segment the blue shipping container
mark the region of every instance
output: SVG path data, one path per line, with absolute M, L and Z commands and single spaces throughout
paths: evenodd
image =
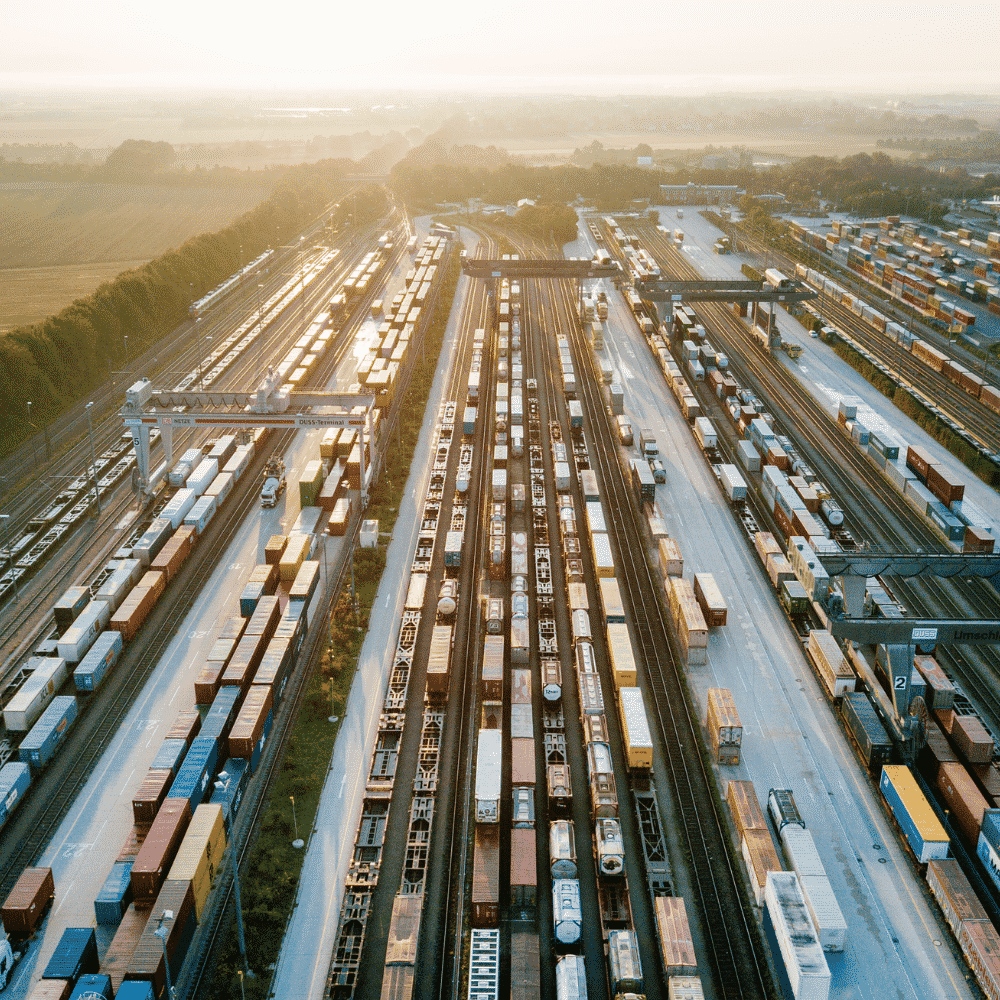
M 162 743 L 150 766 L 150 770 L 169 770 L 172 775 L 176 776 L 183 760 L 187 749 L 186 741 L 182 739 L 165 739 Z
M 226 739 L 238 713 L 242 694 L 241 688 L 232 685 L 220 688 L 203 722 L 200 733 L 201 737 L 210 737 L 220 741 Z
M 255 611 L 259 600 L 265 593 L 265 585 L 264 581 L 251 581 L 246 584 L 240 598 L 239 604 L 241 616 L 247 618 L 251 617 Z
M 147 981 L 133 980 L 125 980 L 120 986 L 116 995 L 116 1000 L 155 1000 L 152 982 Z
M 260 738 L 255 745 L 250 760 L 250 774 L 255 773 L 261 757 L 263 750 L 265 744 L 273 726 L 273 709 L 270 710 L 267 718 Z
M 193 741 L 177 776 L 171 786 L 168 798 L 188 798 L 192 812 L 203 802 L 210 787 L 218 757 L 218 742 L 210 737 L 199 736 Z
M 17 807 L 31 783 L 30 767 L 27 763 L 16 761 L 9 761 L 0 770 L 0 827 L 2 827 Z
M 110 1000 L 114 995 L 110 976 L 98 973 L 85 975 L 78 980 L 70 996 L 70 1000 L 96 1000 L 99 996 L 103 1000 Z
M 89 928 L 66 928 L 63 933 L 42 975 L 42 979 L 62 979 L 75 981 L 80 975 L 99 972 L 99 963 L 95 931 Z
M 307 624 L 306 606 L 297 602 L 287 606 L 284 614 L 279 621 L 273 638 L 289 638 L 293 640 L 292 657 L 297 656 L 304 638 Z
M 118 631 L 103 631 L 74 671 L 74 682 L 77 690 L 83 692 L 94 691 L 99 687 L 108 671 L 117 661 L 123 649 L 122 633 Z
M 60 696 L 55 698 L 22 741 L 19 751 L 20 760 L 39 770 L 45 767 L 54 754 L 58 746 L 77 717 L 78 711 L 76 698 L 72 696 Z
M 237 815 L 242 801 L 244 792 L 250 776 L 250 762 L 242 758 L 229 758 L 222 769 L 227 775 L 229 779 L 224 789 L 214 788 L 210 802 L 221 805 L 228 835 L 231 816 Z
M 130 874 L 134 859 L 117 862 L 113 865 L 104 885 L 95 899 L 94 905 L 97 924 L 117 926 L 133 898 L 130 879 Z

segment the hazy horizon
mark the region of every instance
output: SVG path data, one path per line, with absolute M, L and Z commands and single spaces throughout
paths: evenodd
M 39 28 L 39 9 L 21 5 L 8 9 L 5 19 L 6 54 L 0 76 L 0 90 L 14 93 L 61 90 L 216 91 L 380 91 L 688 95 L 736 91 L 756 94 L 778 92 L 899 95 L 996 94 L 1000 89 L 995 61 L 1000 15 L 988 5 L 968 27 L 945 6 L 921 0 L 894 11 L 847 0 L 830 13 L 779 0 L 762 16 L 758 7 L 704 6 L 636 0 L 621 9 L 589 0 L 509 1 L 500 8 L 475 8 L 452 2 L 398 3 L 326 9 L 293 0 L 266 16 L 183 0 L 161 10 L 102 0 L 86 5 L 57 0 L 46 5 L 44 29 Z

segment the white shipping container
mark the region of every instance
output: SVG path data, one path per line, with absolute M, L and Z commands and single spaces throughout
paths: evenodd
M 178 528 L 198 497 L 193 490 L 185 488 L 178 491 L 170 501 L 163 508 L 158 516 L 169 520 L 173 529 Z
M 310 535 L 315 534 L 322 514 L 324 513 L 323 508 L 312 506 L 301 508 L 300 512 L 289 534 L 297 534 Z
M 587 501 L 585 507 L 589 531 L 592 533 L 597 532 L 607 532 L 607 527 L 602 504 L 598 501 Z
M 492 497 L 495 502 L 502 502 L 507 500 L 507 470 L 495 468 L 492 471 Z
M 33 671 L 18 691 L 10 700 L 4 710 L 4 721 L 7 729 L 13 732 L 26 732 L 30 730 L 48 703 L 64 683 L 68 675 L 68 665 L 66 660 L 61 657 L 38 657 L 33 659 L 34 667 Z
M 501 787 L 501 732 L 497 729 L 481 729 L 479 733 L 479 740 L 477 752 L 476 783 L 475 789 L 477 822 L 497 823 L 498 819 L 499 800 Z
M 831 976 L 797 877 L 793 872 L 768 872 L 765 887 L 764 900 L 795 1000 L 828 1000 Z
M 233 473 L 223 471 L 217 476 L 210 485 L 201 499 L 207 496 L 215 497 L 217 506 L 221 505 L 228 496 L 235 481 Z
M 569 490 L 571 481 L 569 464 L 566 462 L 556 462 L 554 467 L 556 482 L 556 490 L 565 491 Z
M 715 448 L 717 445 L 717 437 L 716 432 L 712 423 L 707 417 L 697 417 L 694 422 L 694 434 L 702 449 Z
M 252 444 L 247 444 L 236 449 L 236 450 L 225 465 L 222 471 L 232 475 L 233 482 L 237 481 L 242 475 L 253 459 L 254 453 L 254 448 Z
M 740 440 L 737 446 L 737 457 L 740 464 L 744 469 L 750 472 L 757 472 L 761 471 L 761 458 L 759 453 L 751 441 L 745 440 Z
M 199 497 L 185 517 L 184 524 L 195 526 L 196 530 L 199 535 L 203 532 L 216 512 L 217 506 L 217 498 L 211 495 Z
M 193 471 L 186 482 L 187 488 L 193 490 L 196 496 L 201 496 L 218 474 L 219 470 L 218 460 L 205 458 Z
M 799 876 L 800 886 L 819 938 L 820 945 L 825 952 L 843 952 L 846 943 L 847 925 L 828 877 L 824 874 L 813 876 Z
M 814 839 L 810 831 L 794 823 L 786 823 L 779 835 L 792 869 L 801 878 L 808 876 L 825 876 L 826 872 L 815 845 Z
M 735 465 L 725 464 L 719 467 L 721 483 L 727 499 L 731 502 L 744 501 L 747 495 L 747 484 Z
M 201 448 L 192 448 L 185 451 L 175 465 L 168 476 L 168 484 L 172 486 L 183 486 L 186 479 L 202 456 Z
M 595 569 L 599 578 L 615 577 L 615 566 L 609 536 L 605 533 L 595 532 L 591 537 Z
M 106 628 L 112 613 L 108 604 L 104 601 L 92 600 L 57 643 L 59 656 L 65 659 L 70 664 L 76 664 L 81 660 L 100 633 Z

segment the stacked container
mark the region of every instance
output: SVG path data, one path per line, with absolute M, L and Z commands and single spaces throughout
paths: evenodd
M 707 664 L 708 628 L 690 582 L 682 577 L 667 577 L 666 586 L 668 610 L 672 624 L 686 664 L 690 666 Z
M 743 732 L 741 722 L 730 690 L 723 688 L 709 688 L 707 694 L 707 725 L 710 742 L 720 765 L 739 765 Z

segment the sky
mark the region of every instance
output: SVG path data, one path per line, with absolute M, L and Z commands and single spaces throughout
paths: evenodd
M 729 89 L 811 89 L 995 93 L 1000 90 L 1000 4 L 958 5 L 947 0 L 883 4 L 846 0 L 830 5 L 776 0 L 768 5 L 637 0 L 599 3 L 594 0 L 506 0 L 502 3 L 380 0 L 376 3 L 296 0 L 264 5 L 198 0 L 138 4 L 101 0 L 46 0 L 41 4 L 5 4 L 0 57 L 0 87 L 7 89 L 50 87 L 287 87 L 546 90 L 594 93 L 603 90 L 651 93 Z

